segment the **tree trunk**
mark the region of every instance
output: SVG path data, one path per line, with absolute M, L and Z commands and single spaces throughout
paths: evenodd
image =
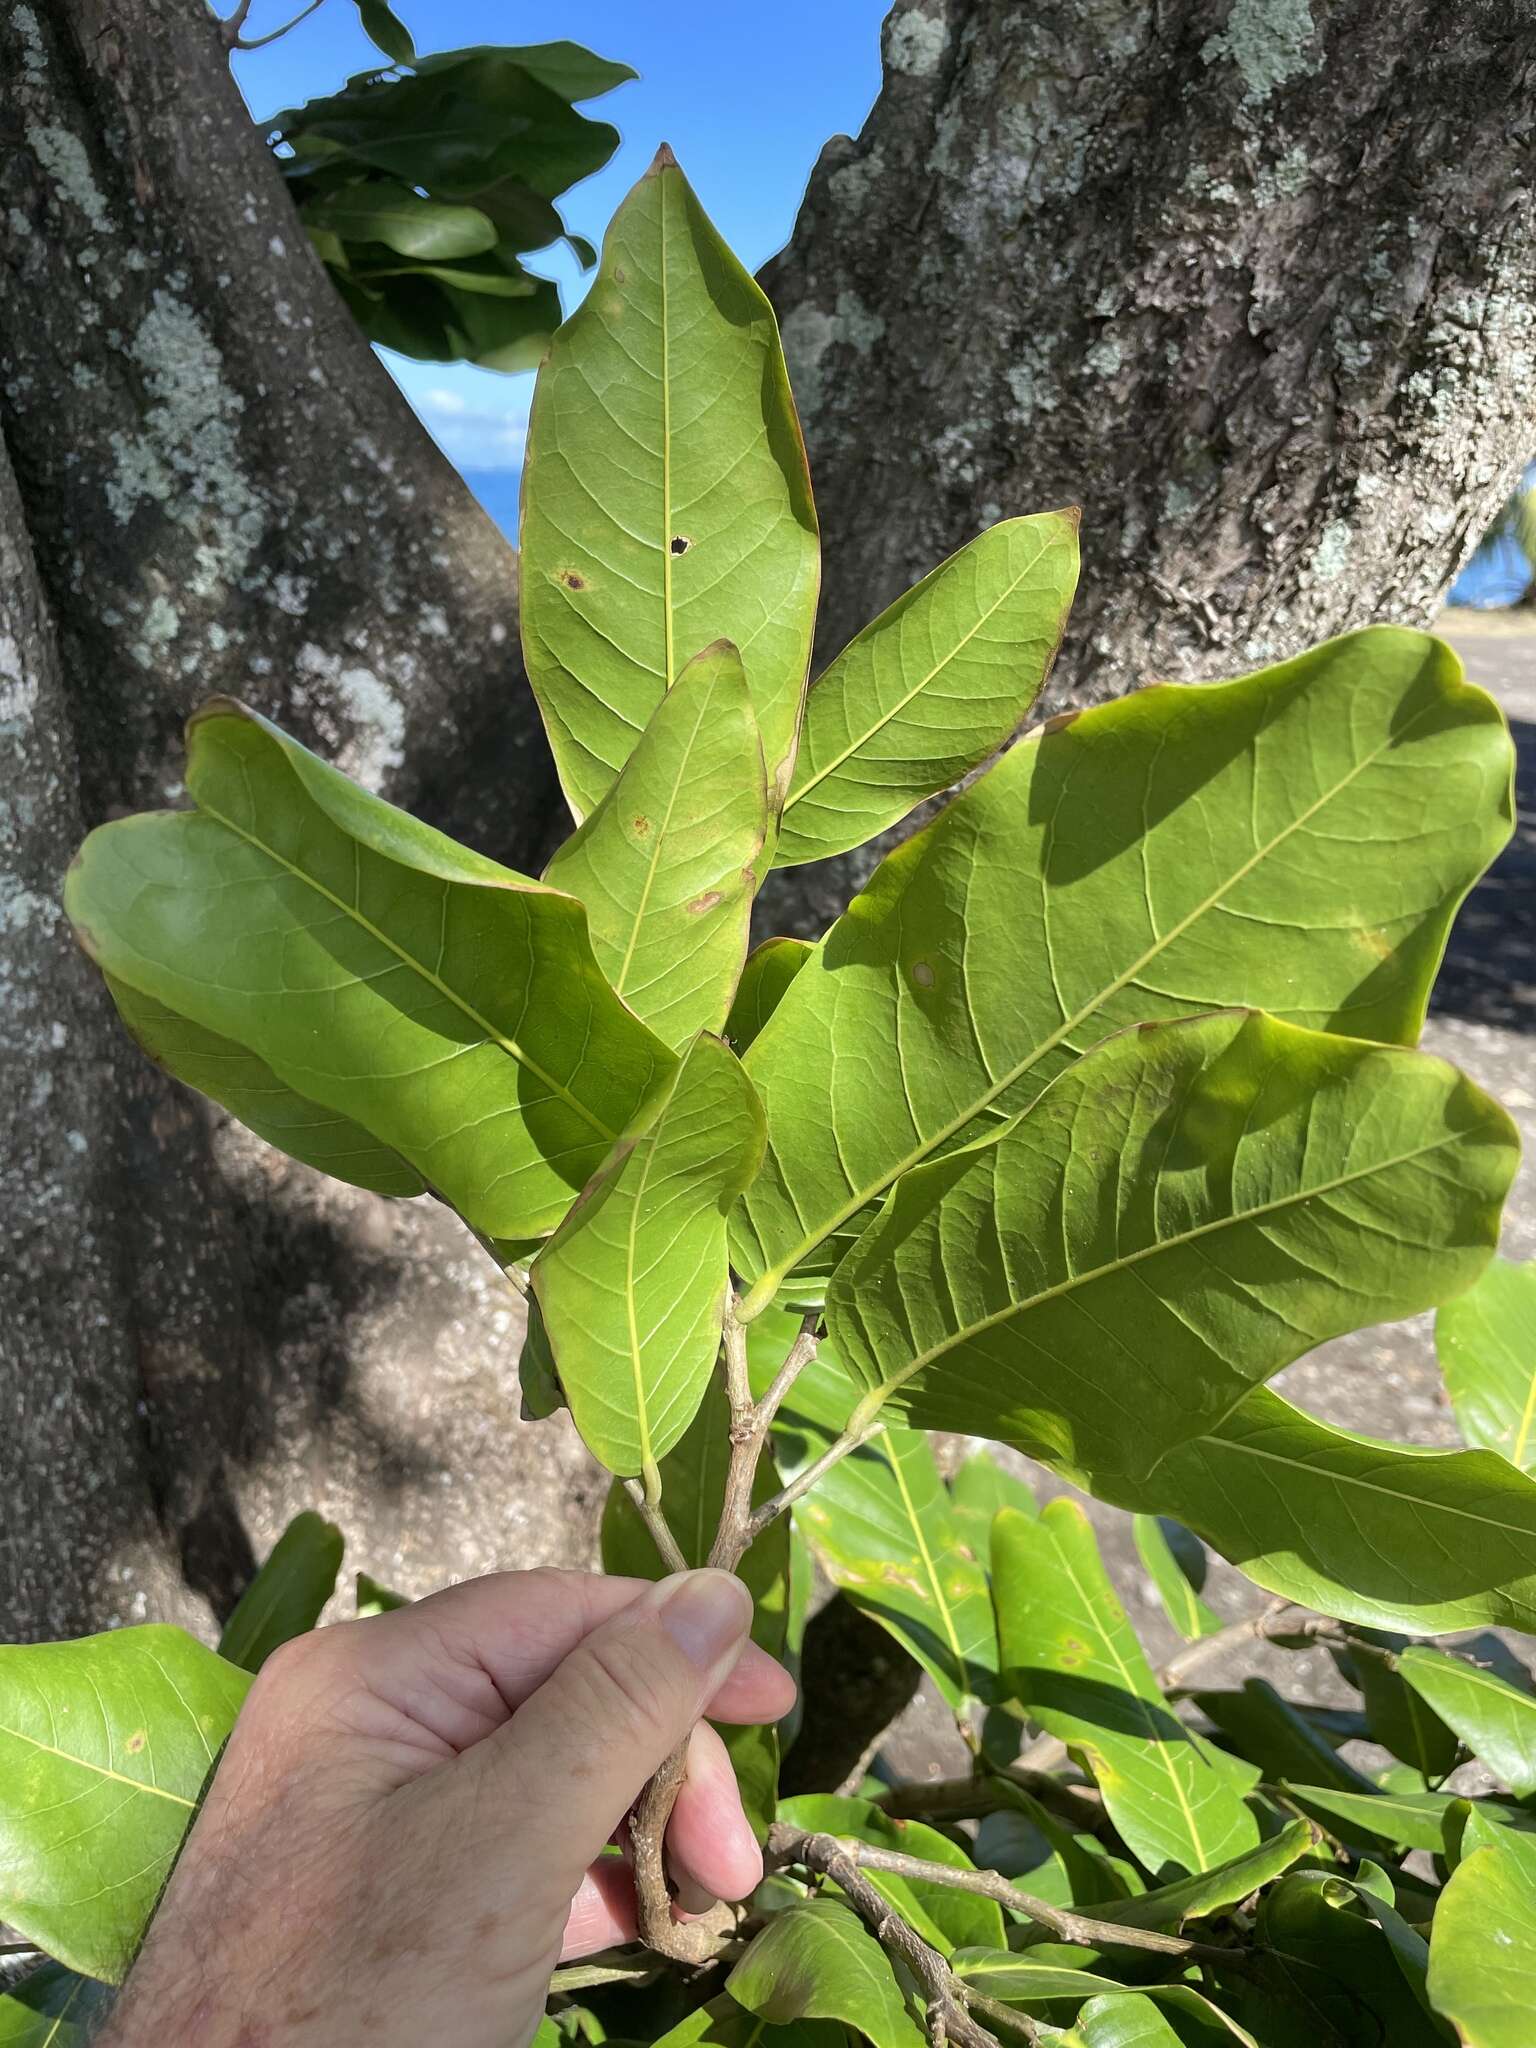
M 359 1485 L 406 1484 L 431 1452 L 356 1416 L 357 1319 L 389 1302 L 401 1348 L 430 1351 L 453 1315 L 470 1329 L 460 1348 L 511 1364 L 502 1302 L 464 1287 L 450 1309 L 433 1291 L 463 1242 L 447 1219 L 377 1203 L 275 1160 L 130 1051 L 58 912 L 58 881 L 82 830 L 119 810 L 174 802 L 181 786 L 181 720 L 215 691 L 248 700 L 380 790 L 518 866 L 538 859 L 557 812 L 552 770 L 517 656 L 515 557 L 416 423 L 326 280 L 230 78 L 218 28 L 198 0 L 54 0 L 46 10 L 8 1 L 0 9 L 0 345 L 4 359 L 0 691 L 9 756 L 3 921 L 8 962 L 5 1205 L 16 1232 L 0 1336 L 0 1413 L 23 1423 L 0 1431 L 0 1637 L 72 1632 L 142 1608 L 144 1573 L 156 1611 L 177 1611 L 180 1575 L 225 1606 L 251 1561 L 237 1500 L 250 1464 L 284 1435 L 323 1499 L 337 1497 L 330 1447 L 348 1425 Z
M 1089 702 L 1156 675 L 1197 679 L 1235 672 L 1375 618 L 1425 624 L 1532 450 L 1536 280 L 1536 12 L 1521 0 L 1037 0 L 904 0 L 884 24 L 885 86 L 858 140 L 837 137 L 821 155 L 790 246 L 763 274 L 783 327 L 828 547 L 820 652 L 823 660 L 914 579 L 995 519 L 1073 501 L 1083 506 L 1084 581 L 1057 671 L 1055 701 Z

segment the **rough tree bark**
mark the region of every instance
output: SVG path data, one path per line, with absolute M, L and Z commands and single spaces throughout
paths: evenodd
M 185 1588 L 226 1603 L 280 1507 L 309 1495 L 397 1553 L 361 1557 L 418 1585 L 434 1575 L 576 1551 L 588 1528 L 578 1484 L 563 1536 L 519 1520 L 520 1489 L 550 1458 L 550 1435 L 514 1429 L 516 1321 L 440 1213 L 353 1196 L 247 1142 L 131 1055 L 58 920 L 57 875 L 81 830 L 117 809 L 175 798 L 184 712 L 216 689 L 251 699 L 383 791 L 518 865 L 535 861 L 559 814 L 541 737 L 516 664 L 513 557 L 415 424 L 331 292 L 243 110 L 201 0 L 0 0 L 0 573 L 0 722 L 10 753 L 0 895 L 8 973 L 0 1199 L 15 1233 L 0 1340 L 0 1510 L 0 1637 L 70 1632 L 133 1612 L 194 1613 Z M 828 546 L 824 654 L 936 559 L 1001 514 L 1074 499 L 1086 505 L 1084 593 L 1057 687 L 1087 699 L 1152 672 L 1212 675 L 1372 616 L 1425 619 L 1528 448 L 1533 337 L 1532 93 L 1536 24 L 1526 0 L 1194 0 L 908 0 L 885 26 L 886 85 L 863 134 L 824 153 L 790 250 L 769 269 L 805 415 Z M 801 871 L 770 914 L 804 926 L 835 909 L 852 870 Z M 408 1528 L 403 1496 L 437 1504 Z M 292 1489 L 257 1484 L 281 1463 Z
M 237 1467 L 271 1441 L 286 1396 L 308 1410 L 309 1455 L 348 1394 L 352 1320 L 397 1288 L 392 1259 L 438 1267 L 460 1247 L 443 1225 L 283 1170 L 129 1052 L 58 911 L 58 881 L 83 829 L 119 809 L 161 805 L 178 794 L 181 720 L 199 699 L 222 690 L 254 703 L 385 792 L 518 865 L 538 858 L 556 803 L 541 731 L 516 658 L 515 557 L 416 423 L 325 279 L 230 78 L 218 28 L 198 0 L 56 0 L 0 7 L 0 354 L 4 358 L 0 711 L 7 747 L 6 869 L 0 903 L 7 969 L 1 1174 L 11 1242 L 0 1357 L 0 1473 L 0 1637 L 77 1631 L 139 1604 L 122 1570 L 155 1572 L 162 1607 L 179 1567 L 221 1605 L 237 1590 L 250 1556 L 231 1494 Z M 375 1485 L 414 1452 L 375 1443 L 358 1451 Z M 443 1317 L 395 1302 L 417 1342 L 429 1345 Z
M 1234 672 L 1374 618 L 1426 624 L 1536 442 L 1532 389 L 1536 352 L 1536 11 L 1515 0 L 955 0 L 899 0 L 884 24 L 885 85 L 861 134 L 824 149 L 789 246 L 762 278 L 780 315 L 827 544 L 819 653 L 823 660 L 916 577 L 996 518 L 1071 501 L 1083 505 L 1084 580 L 1055 678 L 1053 703 L 1092 701 L 1155 675 L 1193 679 Z M 783 916 L 822 915 L 848 886 L 846 869 L 804 883 Z

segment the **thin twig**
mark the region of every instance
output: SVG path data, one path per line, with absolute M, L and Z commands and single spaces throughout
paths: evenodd
M 932 1883 L 993 1900 L 1038 1924 L 1064 1943 L 1098 1948 L 1115 1947 L 1148 1951 L 1186 1960 L 1232 1960 L 1233 1950 L 1155 1931 L 1097 1919 L 1053 1905 L 1018 1888 L 997 1872 L 952 1866 L 849 1839 L 808 1832 L 785 1823 L 774 1823 L 769 1829 L 768 1850 L 771 1861 L 802 1863 L 806 1868 L 822 1869 L 820 1844 L 830 1843 L 862 1868 Z
M 282 26 L 260 37 L 246 39 L 236 26 L 234 33 L 230 33 L 231 23 L 243 20 L 248 11 L 248 4 L 240 8 L 224 25 L 227 47 L 235 51 L 248 52 L 262 48 L 284 37 L 318 9 L 324 0 L 309 0 L 309 4 Z
M 659 1504 L 651 1501 L 639 1480 L 631 1478 L 622 1482 L 626 1492 L 640 1515 L 659 1553 L 669 1572 L 682 1572 L 689 1568 L 685 1557 L 663 1515 Z
M 580 1963 L 557 1969 L 550 1979 L 550 1993 L 556 1996 L 611 1983 L 639 1983 L 655 1977 L 661 1966 L 655 1955 L 644 1954 L 630 1956 L 617 1954 L 606 1957 L 599 1955 Z
M 240 34 L 251 8 L 252 0 L 239 0 L 239 4 L 231 15 L 224 19 L 220 24 L 223 37 L 227 47 L 233 48 L 239 45 Z
M 1015 1766 L 1006 1771 L 981 1773 L 972 1777 L 910 1782 L 896 1786 L 879 1796 L 878 1804 L 894 1819 L 962 1820 L 982 1817 L 1000 1810 L 1018 1807 L 1015 1790 L 1028 1793 L 1078 1831 L 1099 1835 L 1108 1825 L 1102 1802 L 1090 1788 L 1070 1786 L 1051 1774 Z
M 731 1456 L 721 1514 L 709 1562 L 716 1567 L 734 1570 L 755 1539 L 774 1517 L 753 1513 L 752 1499 L 758 1467 L 778 1408 L 801 1371 L 815 1357 L 819 1314 L 808 1314 L 762 1401 L 753 1401 L 748 1365 L 746 1328 L 738 1319 L 734 1297 L 727 1305 L 723 1334 L 725 1379 L 731 1412 Z
M 828 1470 L 862 1445 L 883 1426 L 879 1405 L 867 1406 L 872 1397 L 868 1397 L 855 1410 L 847 1427 L 819 1456 L 806 1466 L 778 1492 L 755 1511 L 750 1521 L 748 1540 L 752 1541 L 815 1486 Z
M 925 1993 L 929 2037 L 935 2048 L 999 2048 L 994 2037 L 971 2016 L 967 1992 L 942 1955 L 920 1936 L 858 1868 L 865 1859 L 865 1845 L 776 1823 L 769 1831 L 769 1852 L 826 1876 L 838 1885 L 848 1902 L 885 1949 L 908 1968 Z
M 0 1958 L 26 1957 L 42 1955 L 44 1952 L 31 1943 L 25 1942 L 0 1943 Z

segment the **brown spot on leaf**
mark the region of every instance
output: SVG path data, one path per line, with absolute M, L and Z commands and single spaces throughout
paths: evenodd
M 127 1754 L 136 1755 L 142 1752 L 147 1744 L 147 1731 L 142 1728 L 134 1731 L 127 1739 L 124 1746 Z
M 567 569 L 557 572 L 558 580 L 566 587 L 572 590 L 581 590 L 586 588 L 586 579 L 574 570 Z
M 683 535 L 674 535 L 670 543 L 670 551 L 675 556 L 680 556 L 686 553 L 692 544 L 691 538 Z
M 613 280 L 620 285 L 627 283 L 627 273 L 622 265 L 616 264 L 613 271 Z
M 700 915 L 712 909 L 722 900 L 721 890 L 709 890 L 690 901 L 686 907 L 691 915 Z
M 913 982 L 918 988 L 926 990 L 934 987 L 936 978 L 933 967 L 927 961 L 918 961 L 911 967 L 911 975 Z
M 1050 734 L 1065 730 L 1082 715 L 1081 709 L 1070 709 L 1057 714 L 1044 722 L 1041 728 L 1042 734 Z
M 651 822 L 648 817 L 643 814 L 636 814 L 632 821 L 634 831 L 642 837 L 648 834 L 651 828 Z

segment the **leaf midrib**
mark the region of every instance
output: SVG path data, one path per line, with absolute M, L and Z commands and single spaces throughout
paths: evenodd
M 806 1253 L 821 1243 L 882 1190 L 967 1127 L 980 1114 L 1132 981 L 1200 918 L 1220 905 L 1222 898 L 1392 748 L 1398 746 L 1433 707 L 1428 707 L 1381 746 L 1370 753 L 1271 840 L 1265 843 L 1141 955 L 1116 979 L 1111 981 L 969 1105 L 890 1168 L 857 1192 L 812 1236 L 806 1236 L 755 1281 L 738 1312 L 746 1320 L 768 1305 L 782 1280 Z
M 792 788 L 785 802 L 786 818 L 796 805 L 842 766 L 872 738 L 895 720 L 964 649 L 990 619 L 1038 567 L 1045 550 L 1043 543 L 1030 563 L 977 619 L 974 625 L 884 714 L 802 785 Z M 828 678 L 824 676 L 818 688 L 824 687 Z M 807 703 L 814 703 L 814 691 Z
M 939 1612 L 954 1661 L 957 1687 L 963 1701 L 972 1696 L 966 1660 L 960 1644 L 947 1598 L 939 1580 L 923 1526 L 915 1507 L 899 1456 L 887 1439 L 885 1447 L 887 1462 L 894 1476 L 904 1509 L 914 1534 L 920 1558 Z
M 663 817 L 652 839 L 643 885 L 633 913 L 627 942 L 614 984 L 615 990 L 622 998 L 647 915 L 666 838 L 702 725 L 714 696 L 714 689 L 710 686 L 698 708 L 693 727 L 675 765 Z M 623 821 L 615 819 L 621 831 Z
M 0 1736 L 12 1739 L 96 1777 L 125 1785 L 137 1792 L 161 1798 L 187 1810 L 195 1809 L 195 1800 L 174 1793 L 153 1783 L 133 1778 L 108 1766 L 98 1764 L 45 1742 L 23 1730 L 0 1724 Z
M 1152 1258 L 1229 1229 L 1246 1228 L 1261 1219 L 1418 1160 L 1459 1141 L 1460 1133 L 1453 1133 L 1406 1153 L 1376 1160 L 1357 1170 L 1231 1215 L 1222 1216 L 1080 1272 L 968 1324 L 905 1365 L 895 1376 L 873 1384 L 871 1391 L 881 1394 L 881 1406 L 898 1389 L 929 1364 L 980 1334 L 1056 1298 L 1063 1298 L 1078 1288 L 1132 1268 Z
M 393 941 L 355 906 L 349 904 L 257 836 L 199 796 L 198 809 L 262 853 L 280 869 L 316 893 L 429 984 L 484 1034 L 484 1038 L 530 1072 L 606 1141 L 613 1142 L 617 1134 L 581 1102 L 518 1043 L 498 1030 L 493 1024 L 430 969 Z M 445 892 L 461 885 L 439 876 Z

